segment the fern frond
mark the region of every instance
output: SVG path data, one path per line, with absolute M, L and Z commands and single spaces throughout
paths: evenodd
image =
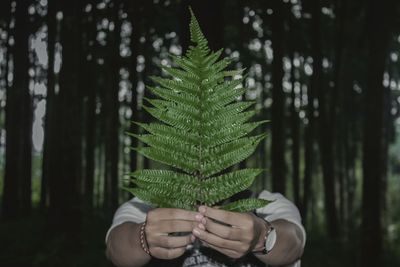
M 195 84 L 202 80 L 201 79 L 198 75 L 192 72 L 189 72 L 182 70 L 170 67 L 167 67 L 163 66 L 162 69 L 167 73 L 175 78 L 180 80 L 186 83 L 193 84 Z
M 178 92 L 180 91 L 174 92 L 174 91 L 159 87 L 153 87 L 147 86 L 147 87 L 151 92 L 167 101 L 171 101 L 177 103 L 181 105 L 185 105 L 191 107 L 196 107 L 199 103 L 199 99 L 191 95 L 184 92 Z
M 240 113 L 233 117 L 220 117 L 208 123 L 205 127 L 208 133 L 207 135 L 210 136 L 214 134 L 221 128 L 231 126 L 237 127 L 237 126 L 242 124 L 246 122 L 256 114 L 256 110 L 250 110 L 252 111 L 248 111 Z
M 242 137 L 253 131 L 254 129 L 260 125 L 265 123 L 269 121 L 264 120 L 264 121 L 255 122 L 247 123 L 236 126 L 237 125 L 233 126 L 232 125 L 222 128 L 221 128 L 216 132 L 214 132 L 212 136 L 207 136 L 205 144 L 208 148 L 211 148 L 217 145 L 219 145 Z M 218 138 L 214 137 L 218 136 Z
M 163 150 L 159 148 L 147 147 L 143 147 L 139 148 L 130 148 L 135 150 L 144 156 L 150 159 L 163 163 L 182 170 L 188 173 L 193 174 L 198 170 L 198 159 L 191 158 L 187 155 L 185 155 L 176 151 L 169 151 Z
M 194 210 L 194 205 L 191 203 L 189 203 L 184 200 L 180 198 L 167 198 L 163 196 L 147 190 L 136 188 L 122 188 L 128 191 L 142 200 L 154 206 L 162 208 L 178 208 L 190 210 Z
M 177 116 L 177 114 L 172 111 L 163 111 L 156 108 L 146 107 L 148 106 L 143 106 L 143 109 L 159 120 L 177 128 L 188 131 L 199 128 L 200 124 L 198 121 L 194 120 L 189 120 L 184 116 Z
M 205 157 L 209 160 L 203 165 L 205 167 L 201 170 L 205 176 L 210 176 L 219 172 L 229 167 L 242 161 L 251 155 L 255 151 L 256 147 L 261 140 L 267 136 L 265 134 L 249 138 L 242 138 L 234 142 L 227 143 L 215 148 L 210 149 L 209 154 Z
M 211 123 L 215 123 L 215 121 L 226 120 L 227 118 L 234 117 L 239 113 L 247 109 L 251 106 L 255 104 L 255 102 L 253 101 L 243 101 L 245 102 L 240 102 L 232 103 L 228 105 L 226 105 L 223 109 L 215 111 L 216 110 L 209 110 L 203 113 L 202 118 L 204 120 L 210 121 Z
M 134 172 L 128 174 L 128 175 L 137 179 L 138 180 L 147 182 L 158 183 L 163 184 L 161 183 L 172 181 L 176 183 L 181 183 L 181 185 L 196 186 L 198 183 L 198 179 L 190 175 L 184 174 L 169 170 L 157 170 L 148 169 L 144 170 L 138 170 Z
M 147 158 L 175 168 L 171 170 L 139 170 L 130 174 L 131 180 L 137 187 L 128 190 L 143 200 L 159 207 L 171 207 L 195 210 L 196 205 L 202 204 L 213 205 L 249 187 L 260 172 L 258 169 L 247 169 L 221 174 L 219 173 L 249 157 L 266 135 L 248 136 L 254 129 L 267 121 L 249 122 L 255 114 L 253 106 L 254 102 L 238 101 L 247 89 L 242 87 L 244 70 L 228 70 L 231 61 L 227 58 L 222 57 L 222 49 L 215 52 L 210 51 L 207 40 L 201 30 L 199 24 L 191 9 L 192 15 L 190 25 L 190 38 L 192 43 L 184 56 L 172 56 L 172 65 L 160 67 L 168 77 L 150 77 L 156 85 L 146 87 L 157 97 L 153 99 L 144 98 L 148 103 L 142 108 L 159 121 L 155 123 L 146 123 L 134 122 L 145 130 L 145 134 L 128 133 L 139 140 L 145 145 L 133 149 Z M 233 203 L 225 208 L 237 211 L 245 211 L 266 205 L 266 201 L 252 199 Z
M 182 142 L 187 144 L 191 144 L 198 145 L 199 143 L 199 135 L 195 133 L 182 130 L 178 128 L 172 127 L 164 124 L 156 123 L 151 123 L 149 124 L 131 121 L 146 130 L 148 132 L 154 135 L 161 136 L 167 139 L 173 139 L 173 140 Z M 131 133 L 127 133 L 128 135 Z
M 145 97 L 143 99 L 150 103 L 154 107 L 158 108 L 161 111 L 174 113 L 178 116 L 182 118 L 186 118 L 186 120 L 195 120 L 200 121 L 200 118 L 201 119 L 199 110 L 195 108 L 190 106 L 188 107 L 180 105 L 176 103 L 158 99 L 149 99 Z
M 221 209 L 234 212 L 245 212 L 254 210 L 260 207 L 266 206 L 266 205 L 272 201 L 270 201 L 263 199 L 255 199 L 249 198 L 251 199 L 244 199 L 236 201 L 220 207 Z
M 242 73 L 243 73 L 245 69 L 241 69 L 239 70 L 235 70 L 225 71 L 224 74 L 226 77 L 234 77 L 238 75 L 242 75 Z
M 196 99 L 198 99 L 199 95 L 199 89 L 197 85 L 189 83 L 183 83 L 182 81 L 167 79 L 159 77 L 151 76 L 150 75 L 150 79 L 159 84 L 163 87 L 167 89 L 169 89 L 175 92 L 184 92 L 191 95 Z
M 260 174 L 262 170 L 260 169 L 245 169 L 232 172 L 218 176 L 210 178 L 201 183 L 201 188 L 202 194 L 199 200 L 207 205 L 214 205 L 214 204 L 250 187 L 254 180 L 256 176 Z
M 150 146 L 150 147 L 157 148 L 161 149 L 165 151 L 175 151 L 181 154 L 187 155 L 193 159 L 197 159 L 199 151 L 197 147 L 192 145 L 186 144 L 176 140 L 172 139 L 167 139 L 163 137 L 149 134 L 138 135 L 134 134 L 129 134 L 129 135 L 137 138 L 138 139 L 142 142 Z
M 232 80 L 234 81 L 227 82 L 227 83 L 216 86 L 214 92 L 216 93 L 211 94 L 207 100 L 208 103 L 213 109 L 222 107 L 231 102 L 236 100 L 236 99 L 244 94 L 246 90 L 245 88 L 241 88 L 235 89 L 236 87 L 242 83 L 242 80 Z
M 215 52 L 212 52 L 202 60 L 201 64 L 206 68 L 210 67 L 211 66 L 220 58 L 223 51 L 223 49 L 221 49 Z
M 204 36 L 201 30 L 198 22 L 191 8 L 190 9 L 191 16 L 190 27 L 190 37 L 192 42 L 195 43 L 200 50 L 201 51 L 205 53 L 209 53 L 208 42 Z

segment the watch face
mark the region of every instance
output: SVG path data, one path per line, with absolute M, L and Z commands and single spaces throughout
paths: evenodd
M 268 235 L 267 239 L 266 240 L 265 247 L 267 252 L 269 252 L 274 247 L 276 240 L 276 231 L 277 230 L 273 229 L 272 230 Z

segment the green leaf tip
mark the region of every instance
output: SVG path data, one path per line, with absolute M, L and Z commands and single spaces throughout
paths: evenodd
M 190 39 L 193 43 L 197 44 L 199 48 L 205 52 L 209 53 L 208 42 L 203 33 L 201 30 L 199 23 L 191 7 L 189 7 L 189 9 L 191 16 L 189 27 L 190 31 Z

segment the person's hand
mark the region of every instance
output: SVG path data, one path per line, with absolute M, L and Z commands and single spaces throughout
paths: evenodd
M 179 257 L 185 252 L 186 246 L 192 242 L 191 233 L 194 227 L 198 225 L 198 221 L 196 221 L 196 215 L 198 219 L 204 218 L 197 212 L 184 210 L 182 209 L 158 208 L 148 211 L 146 221 L 145 234 L 149 251 L 152 256 L 161 259 L 171 259 Z M 183 236 L 174 236 L 168 234 L 172 233 L 177 233 L 179 232 L 187 232 L 190 234 Z
M 237 259 L 247 254 L 248 252 L 253 250 L 255 246 L 263 240 L 263 234 L 266 230 L 266 226 L 262 219 L 251 213 L 243 213 L 231 212 L 204 206 L 200 206 L 199 211 L 204 217 L 200 219 L 198 215 L 198 222 L 196 226 L 193 230 L 193 235 L 201 240 L 203 244 L 216 250 L 232 258 Z M 218 223 L 220 222 L 225 224 Z

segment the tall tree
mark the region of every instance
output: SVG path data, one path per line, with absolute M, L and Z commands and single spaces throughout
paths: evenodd
M 47 27 L 48 31 L 47 38 L 48 65 L 47 76 L 46 112 L 45 116 L 44 131 L 43 156 L 42 167 L 41 193 L 40 198 L 40 206 L 42 210 L 48 205 L 48 183 L 51 175 L 57 175 L 51 172 L 52 169 L 50 157 L 52 157 L 55 152 L 56 147 L 54 145 L 56 140 L 54 140 L 56 132 L 54 117 L 55 79 L 54 67 L 55 57 L 55 51 L 57 28 L 57 20 L 56 18 L 57 8 L 54 1 L 48 2 L 47 19 Z
M 272 29 L 272 47 L 273 51 L 272 74 L 273 87 L 272 92 L 273 103 L 272 104 L 271 118 L 272 122 L 272 141 L 271 150 L 273 190 L 284 194 L 286 190 L 285 167 L 284 151 L 285 149 L 285 128 L 284 124 L 285 118 L 284 112 L 285 102 L 285 98 L 282 85 L 282 81 L 284 73 L 283 69 L 284 43 L 284 3 L 280 0 L 273 0 L 272 3 L 273 8 Z
M 132 31 L 130 47 L 131 51 L 131 60 L 130 58 L 131 65 L 129 71 L 129 75 L 131 86 L 131 98 L 130 107 L 132 114 L 131 121 L 139 121 L 139 113 L 137 93 L 138 76 L 137 67 L 138 60 L 137 59 L 139 54 L 140 38 L 142 31 L 142 26 L 140 13 L 143 5 L 142 1 L 129 1 L 128 11 L 128 15 L 132 25 Z M 137 169 L 138 155 L 136 151 L 130 149 L 130 171 L 132 172 Z M 130 133 L 138 133 L 138 128 L 136 124 L 132 123 L 130 125 Z M 137 138 L 130 136 L 131 146 L 136 148 L 138 144 Z
M 113 210 L 118 206 L 118 170 L 119 148 L 119 102 L 118 97 L 119 97 L 120 67 L 121 62 L 120 55 L 120 51 L 119 47 L 121 42 L 121 25 L 122 23 L 120 17 L 121 1 L 117 0 L 113 2 L 112 13 L 112 18 L 115 26 L 112 37 L 111 46 L 112 52 L 110 60 L 111 76 L 111 88 L 107 88 L 105 94 L 106 94 L 105 103 L 105 129 L 106 133 L 105 138 L 105 206 L 109 207 Z
M 329 121 L 334 121 L 334 123 L 330 125 L 331 136 L 334 140 L 333 146 L 336 148 L 334 156 L 335 160 L 332 164 L 336 164 L 335 172 L 338 178 L 339 191 L 339 219 L 342 226 L 342 232 L 346 231 L 347 222 L 346 203 L 346 199 L 345 199 L 347 190 L 346 181 L 346 173 L 344 160 L 345 158 L 344 152 L 346 143 L 345 139 L 345 130 L 344 126 L 346 118 L 343 112 L 345 88 L 344 83 L 347 82 L 344 72 L 343 60 L 346 60 L 344 56 L 347 50 L 344 46 L 345 22 L 347 11 L 347 1 L 336 0 L 334 1 L 335 23 L 335 34 L 334 59 L 333 81 L 334 87 L 332 92 L 333 96 L 331 101 L 330 116 Z M 339 129 L 334 131 L 333 128 Z
M 289 24 L 290 43 L 289 48 L 291 66 L 290 73 L 291 91 L 290 98 L 291 96 L 290 115 L 290 122 L 292 145 L 291 157 L 292 161 L 293 190 L 294 202 L 299 207 L 301 206 L 300 195 L 300 122 L 298 112 L 296 105 L 296 86 L 298 86 L 296 83 L 295 58 L 295 53 L 296 49 L 295 44 L 295 19 L 291 12 L 292 4 L 287 4 L 287 8 L 285 8 L 285 12 L 287 12 L 287 17 Z
M 335 192 L 335 179 L 334 156 L 333 146 L 334 142 L 333 134 L 334 130 L 332 118 L 334 118 L 334 114 L 335 110 L 330 107 L 326 100 L 329 91 L 323 85 L 322 55 L 321 32 L 321 2 L 318 0 L 313 0 L 312 11 L 312 24 L 313 70 L 312 85 L 317 92 L 318 106 L 318 110 L 319 114 L 318 118 L 319 132 L 319 143 L 323 175 L 324 193 L 324 199 L 327 225 L 329 234 L 332 238 L 337 237 L 338 231 L 338 223 Z
M 304 160 L 305 168 L 304 166 L 303 191 L 303 196 L 301 208 L 301 213 L 304 220 L 306 224 L 308 216 L 311 200 L 314 195 L 313 186 L 314 181 L 313 177 L 313 173 L 315 168 L 315 150 L 314 146 L 315 140 L 315 132 L 316 128 L 315 123 L 315 109 L 314 105 L 315 95 L 315 85 L 314 87 L 315 80 L 313 79 L 307 89 L 307 96 L 306 119 L 307 117 L 304 133 Z M 304 8 L 305 12 L 309 13 L 311 8 L 310 0 L 304 2 Z
M 64 230 L 69 233 L 70 240 L 79 239 L 79 231 L 81 214 L 80 211 L 81 204 L 80 197 L 82 166 L 82 93 L 80 89 L 81 74 L 81 24 L 80 20 L 82 13 L 82 2 L 79 0 L 74 0 L 62 4 L 61 9 L 63 13 L 60 30 L 60 41 L 62 45 L 62 64 L 59 76 L 59 91 L 54 101 L 54 122 L 57 128 L 57 138 L 53 141 L 56 148 L 51 156 L 51 177 L 49 177 L 50 221 L 55 224 L 50 225 L 57 229 L 56 224 L 62 222 L 67 226 Z
M 388 52 L 390 16 L 394 5 L 394 1 L 390 0 L 383 1 L 371 0 L 368 3 L 367 14 L 366 18 L 368 31 L 368 58 L 367 85 L 365 93 L 365 110 L 363 148 L 363 175 L 362 198 L 362 214 L 361 255 L 375 255 L 372 257 L 361 257 L 361 266 L 369 267 L 381 265 L 382 257 L 382 224 L 381 220 L 382 196 L 382 178 L 384 169 L 383 165 L 386 164 L 383 160 L 386 156 L 382 154 L 383 150 L 383 117 L 384 89 L 382 83 Z
M 85 149 L 85 174 L 84 193 L 86 205 L 90 209 L 93 207 L 94 195 L 95 165 L 96 131 L 96 87 L 97 89 L 95 70 L 95 56 L 97 29 L 97 14 L 98 10 L 96 7 L 96 0 L 90 0 L 88 4 L 92 7 L 88 15 L 85 25 L 86 38 L 84 43 L 85 53 L 87 60 L 83 60 L 85 79 L 82 81 L 86 92 L 86 108 L 85 112 L 86 116 Z
M 28 8 L 32 1 L 21 1 L 17 4 L 15 16 L 15 42 L 14 51 L 19 51 L 13 55 L 13 61 L 14 71 L 12 87 L 7 92 L 6 115 L 6 158 L 4 182 L 3 195 L 3 217 L 7 218 L 13 217 L 30 212 L 31 206 L 31 189 L 32 133 L 32 101 L 29 89 L 29 78 L 28 71 L 30 66 L 29 55 L 29 46 L 30 28 Z

